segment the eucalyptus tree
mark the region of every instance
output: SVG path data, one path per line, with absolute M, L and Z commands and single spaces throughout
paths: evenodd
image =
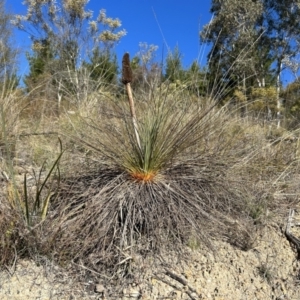
M 245 89 L 245 79 L 252 77 L 252 80 L 248 81 L 248 85 L 254 86 L 254 77 L 258 87 L 266 87 L 271 85 L 275 85 L 277 90 L 277 114 L 280 118 L 280 109 L 281 103 L 279 98 L 281 82 L 280 77 L 284 68 L 290 65 L 292 60 L 299 54 L 300 48 L 300 0 L 267 0 L 253 1 L 245 0 L 241 1 L 233 0 L 213 0 L 211 10 L 214 15 L 213 20 L 208 24 L 204 28 L 200 33 L 201 41 L 211 43 L 212 47 L 209 56 L 209 70 L 217 80 L 224 79 L 226 87 L 231 87 L 239 84 L 241 78 Z M 221 91 L 224 92 L 224 84 Z M 221 93 L 219 88 L 217 92 Z
M 274 65 L 274 74 L 279 77 L 284 67 L 289 67 L 289 62 L 299 54 L 300 50 L 300 0 L 264 0 L 264 10 L 262 18 L 262 23 L 265 29 L 265 35 L 269 42 L 269 49 Z
M 70 93 L 75 102 L 80 102 L 89 92 L 85 90 L 86 82 L 89 78 L 90 74 L 87 70 L 82 71 L 82 62 L 88 60 L 97 47 L 105 52 L 110 51 L 115 44 L 126 34 L 126 30 L 120 30 L 121 24 L 121 20 L 107 17 L 105 10 L 101 9 L 97 17 L 93 19 L 93 13 L 85 8 L 89 0 L 26 0 L 22 3 L 27 7 L 27 11 L 26 15 L 16 15 L 14 19 L 14 23 L 19 29 L 28 33 L 32 41 L 33 48 L 39 46 L 44 47 L 43 43 L 47 40 L 47 47 L 53 50 L 53 57 L 45 62 L 43 70 L 52 74 L 52 81 L 54 80 L 59 103 L 63 95 Z
M 266 30 L 265 36 L 266 34 L 270 47 L 270 52 L 273 62 L 273 73 L 276 78 L 277 100 L 277 105 L 278 125 L 280 125 L 280 120 L 281 102 L 279 97 L 281 85 L 281 74 L 284 69 L 291 66 L 291 62 L 300 52 L 300 0 L 264 0 L 264 6 L 263 23 Z M 295 62 L 293 66 L 298 65 Z
M 223 96 L 234 89 L 234 86 L 242 84 L 245 89 L 246 80 L 254 75 L 260 80 L 261 74 L 264 70 L 264 65 L 265 57 L 261 56 L 264 51 L 264 47 L 257 47 L 261 35 L 264 31 L 257 24 L 262 15 L 263 7 L 261 1 L 251 1 L 245 0 L 241 1 L 235 0 L 212 0 L 211 13 L 215 16 L 203 29 L 200 33 L 201 42 L 206 43 L 210 43 L 212 47 L 208 57 L 209 59 L 208 64 L 210 76 L 210 82 L 211 88 L 216 97 Z M 260 58 L 260 62 L 254 60 L 254 53 L 256 52 L 255 56 Z

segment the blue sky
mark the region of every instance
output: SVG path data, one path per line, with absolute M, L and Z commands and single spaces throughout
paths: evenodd
M 201 67 L 205 66 L 209 49 L 208 45 L 200 45 L 199 36 L 199 32 L 203 26 L 207 24 L 211 18 L 210 10 L 211 0 L 105 0 L 90 0 L 86 8 L 93 11 L 95 19 L 101 9 L 106 9 L 107 17 L 118 18 L 122 21 L 122 26 L 128 33 L 115 48 L 120 65 L 122 57 L 125 52 L 129 52 L 132 58 L 139 50 L 139 43 L 144 42 L 156 45 L 159 47 L 156 53 L 156 60 L 160 62 L 165 58 L 169 50 L 173 50 L 177 45 L 182 55 L 182 61 L 185 68 L 190 66 L 193 61 L 197 60 Z M 19 70 L 20 75 L 28 73 L 29 69 L 25 56 L 25 52 L 30 50 L 30 40 L 28 35 L 22 32 L 16 31 L 15 40 L 16 46 L 20 48 L 23 54 L 20 59 Z M 27 8 L 22 4 L 23 0 L 7 0 L 6 5 L 9 11 L 16 14 L 25 14 Z M 282 76 L 283 86 L 295 79 L 289 71 L 285 71 Z
M 202 67 L 206 64 L 206 58 L 208 50 L 206 46 L 201 46 L 199 40 L 199 31 L 203 25 L 207 24 L 211 18 L 210 11 L 211 0 L 109 0 L 90 0 L 86 8 L 93 11 L 96 18 L 100 9 L 106 9 L 107 16 L 120 19 L 122 23 L 122 28 L 126 29 L 127 34 L 116 47 L 116 52 L 120 61 L 124 53 L 128 51 L 132 57 L 139 51 L 139 43 L 144 42 L 158 46 L 156 58 L 159 61 L 167 55 L 168 49 L 174 50 L 175 46 L 178 46 L 182 55 L 183 66 L 187 67 L 196 59 Z M 29 37 L 26 33 L 16 32 L 16 46 L 20 47 L 23 52 L 30 50 L 30 42 Z M 26 14 L 26 7 L 22 4 L 23 0 L 7 0 L 7 7 L 12 13 L 21 14 Z M 28 73 L 28 66 L 23 55 L 20 65 L 20 74 Z

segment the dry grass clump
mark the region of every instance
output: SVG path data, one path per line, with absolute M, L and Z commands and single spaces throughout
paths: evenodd
M 297 131 L 290 132 L 282 128 L 278 129 L 276 125 L 271 123 L 267 126 L 259 125 L 257 121 L 245 118 L 239 121 L 240 132 L 242 133 L 238 141 L 241 149 L 249 149 L 241 155 L 239 160 L 236 165 L 231 168 L 232 174 L 236 174 L 249 185 L 253 186 L 253 190 L 255 195 L 248 205 L 250 208 L 251 216 L 258 219 L 265 218 L 266 211 L 270 222 L 272 220 L 281 224 L 285 220 L 289 207 L 297 207 L 299 203 L 299 155 L 299 144 Z
M 1 87 L 0 94 L 0 157 L 12 158 L 14 154 L 19 125 L 19 118 L 24 104 L 22 100 L 21 92 L 15 89 L 14 88 L 14 82 L 8 80 L 3 82 Z
M 182 249 L 192 238 L 211 248 L 211 240 L 219 236 L 228 237 L 229 228 L 233 227 L 235 232 L 245 230 L 234 225 L 236 219 L 243 219 L 244 224 L 251 223 L 247 203 L 252 202 L 251 186 L 237 176 L 232 176 L 231 170 L 241 158 L 237 153 L 242 153 L 241 149 L 236 152 L 233 146 L 236 142 L 234 136 L 241 133 L 228 132 L 233 118 L 226 107 L 220 109 L 215 107 L 213 102 L 202 105 L 196 103 L 192 106 L 184 99 L 159 98 L 159 92 L 147 103 L 138 101 L 136 105 L 138 129 L 140 145 L 137 141 L 132 119 L 123 101 L 118 104 L 107 101 L 108 110 L 114 111 L 114 118 L 108 118 L 105 114 L 82 119 L 84 126 L 76 127 L 75 139 L 95 151 L 95 166 L 89 174 L 74 176 L 63 181 L 63 188 L 58 201 L 54 205 L 53 218 L 61 221 L 60 234 L 55 247 L 56 255 L 60 261 L 71 260 L 82 263 L 95 271 L 123 269 L 125 262 L 130 262 L 135 252 L 158 251 L 169 248 Z
M 45 248 L 49 249 L 48 245 L 51 244 L 51 234 L 46 237 L 47 232 L 54 225 L 48 223 L 48 214 L 50 211 L 50 203 L 57 193 L 60 177 L 59 163 L 63 153 L 61 141 L 59 153 L 56 153 L 56 159 L 50 162 L 51 158 L 36 170 L 34 161 L 26 161 L 18 157 L 1 157 L 0 172 L 0 206 L 1 210 L 0 217 L 0 226 L 1 230 L 0 241 L 0 251 L 2 254 L 0 267 L 4 266 L 13 262 L 18 258 L 39 256 L 44 254 L 49 256 L 49 252 L 44 252 Z M 19 161 L 23 166 L 24 171 L 21 175 L 18 170 L 22 169 L 18 164 Z M 27 152 L 27 148 L 23 146 L 22 152 Z M 22 141 L 18 141 L 17 145 L 22 145 Z M 20 149 L 16 149 L 16 154 L 19 154 Z
M 12 264 L 13 262 L 14 257 L 17 256 L 14 243 L 12 241 L 14 238 L 15 233 L 14 230 L 14 225 L 13 220 L 15 220 L 17 216 L 16 216 L 14 211 L 3 201 L 1 201 L 0 204 L 0 226 L 1 230 L 0 241 L 0 252 L 1 250 L 0 266 L 2 266 L 8 264 Z M 3 199 L 3 195 L 1 195 L 1 200 Z

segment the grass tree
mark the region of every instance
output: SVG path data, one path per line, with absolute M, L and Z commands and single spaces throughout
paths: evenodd
M 163 248 L 182 249 L 192 239 L 211 247 L 211 236 L 228 233 L 226 229 L 231 223 L 231 218 L 245 213 L 245 202 L 249 197 L 246 186 L 236 178 L 229 175 L 231 167 L 236 163 L 230 139 L 226 137 L 226 124 L 230 117 L 226 108 L 216 109 L 217 102 L 213 100 L 201 104 L 192 102 L 181 94 L 157 89 L 150 102 L 136 99 L 134 112 L 130 93 L 130 110 L 127 101 L 104 99 L 107 107 L 113 114 L 108 115 L 101 110 L 82 119 L 79 126 L 73 123 L 76 133 L 72 138 L 97 153 L 95 168 L 88 174 L 78 175 L 63 182 L 61 197 L 69 201 L 58 201 L 57 216 L 65 220 L 56 251 L 62 253 L 65 260 L 70 255 L 75 261 L 79 260 L 98 271 L 104 266 L 123 267 L 124 254 L 129 248 L 131 253 L 138 251 L 158 251 Z M 123 83 L 130 84 L 131 76 L 128 53 L 123 60 Z

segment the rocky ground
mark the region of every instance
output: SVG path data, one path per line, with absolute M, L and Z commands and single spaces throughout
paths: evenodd
M 101 280 L 81 282 L 69 273 L 47 261 L 41 261 L 40 265 L 31 261 L 20 260 L 0 273 L 0 299 L 5 300 L 62 299 L 150 299 L 182 299 L 247 300 L 261 299 L 265 300 L 272 299 L 277 300 L 281 299 L 300 300 L 300 265 L 297 259 L 297 255 L 279 227 L 274 224 L 264 227 L 258 234 L 252 249 L 245 251 L 240 250 L 225 242 L 214 241 L 217 250 L 214 255 L 200 248 L 193 250 L 187 249 L 188 259 L 180 263 L 171 256 L 165 261 L 156 260 L 135 258 L 133 262 L 138 265 L 140 270 L 145 270 L 138 277 L 134 276 L 127 286 L 118 289 L 112 286 L 105 285 Z

